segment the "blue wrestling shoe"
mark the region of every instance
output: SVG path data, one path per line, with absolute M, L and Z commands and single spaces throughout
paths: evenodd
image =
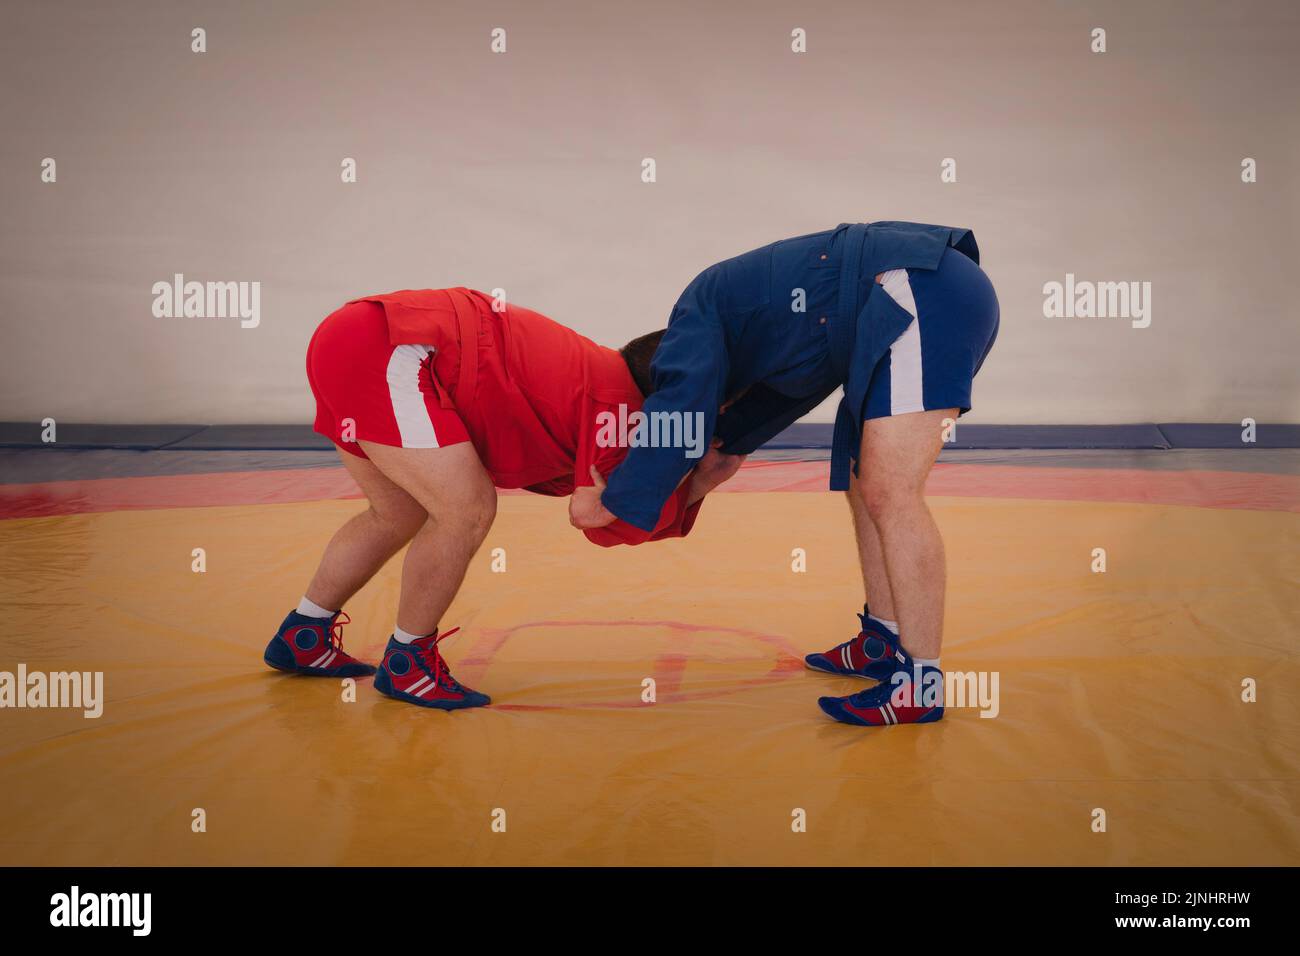
M 437 646 L 443 640 L 460 629 L 455 628 L 442 634 L 435 633 L 403 644 L 391 636 L 374 683 L 375 689 L 383 695 L 422 707 L 446 710 L 455 710 L 484 706 L 490 703 L 489 696 L 465 687 L 453 677 Z
M 355 659 L 343 651 L 342 627 L 351 621 L 341 610 L 331 618 L 314 618 L 291 611 L 267 646 L 264 655 L 264 660 L 271 668 L 290 673 L 309 676 L 342 677 L 367 676 L 375 673 L 375 667 Z
M 805 664 L 810 669 L 842 676 L 851 676 L 878 681 L 887 679 L 898 668 L 910 668 L 913 660 L 902 648 L 898 637 L 882 624 L 869 618 L 866 605 L 860 616 L 861 630 L 857 637 L 825 652 L 810 654 L 805 657 Z
M 818 701 L 819 708 L 834 720 L 857 726 L 888 726 L 900 724 L 917 724 L 935 722 L 942 719 L 944 714 L 944 694 L 943 673 L 938 667 L 922 667 L 918 682 L 913 680 L 912 668 L 901 669 L 875 686 L 846 697 L 821 697 Z

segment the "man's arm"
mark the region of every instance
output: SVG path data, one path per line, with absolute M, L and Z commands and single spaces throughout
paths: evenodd
M 597 501 L 607 485 L 594 464 L 590 470 L 592 485 L 576 488 L 570 506 L 570 522 L 580 529 L 589 540 L 603 547 L 611 547 L 621 544 L 633 545 L 675 537 L 684 537 L 690 532 L 698 515 L 703 494 L 693 498 L 693 482 L 688 480 L 682 482 L 667 501 L 654 528 L 649 531 L 637 528 L 617 519 L 605 525 L 593 526 L 582 523 L 581 515 L 591 507 L 590 500 Z
M 728 455 L 748 455 L 805 415 L 822 402 L 834 389 L 829 389 L 824 392 L 801 398 L 791 398 L 760 383 L 754 386 L 731 405 L 718 419 L 714 436 L 720 443 L 721 451 Z
M 706 442 L 711 438 L 720 405 L 724 399 L 728 370 L 728 360 L 721 322 L 713 305 L 713 276 L 707 272 L 697 278 L 678 301 L 665 334 L 655 354 L 651 370 L 654 390 L 642 406 L 649 427 L 655 413 L 679 413 L 683 416 L 695 416 L 694 423 L 702 426 L 700 434 Z M 609 512 L 632 525 L 648 532 L 654 529 L 666 501 L 698 460 L 686 457 L 684 447 L 632 447 L 623 463 L 611 473 L 601 501 Z
M 744 462 L 746 456 L 723 453 L 720 449 L 721 440 L 715 439 L 712 446 L 690 475 L 686 500 L 687 507 L 696 504 L 714 489 L 734 476 Z

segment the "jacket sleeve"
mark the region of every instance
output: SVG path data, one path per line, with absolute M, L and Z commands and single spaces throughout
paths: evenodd
M 701 439 L 706 450 L 725 394 L 728 371 L 728 359 L 721 319 L 717 313 L 713 286 L 716 280 L 709 270 L 697 277 L 676 303 L 666 332 L 654 356 L 651 369 L 654 390 L 641 408 L 650 422 L 653 413 L 677 413 L 703 423 Z M 653 532 L 666 502 L 699 459 L 687 457 L 684 447 L 631 447 L 625 460 L 611 474 L 602 498 L 605 507 L 623 521 L 646 532 Z
M 683 481 L 666 502 L 657 523 L 652 531 L 646 531 L 635 527 L 622 520 L 616 521 L 604 527 L 584 530 L 586 537 L 594 543 L 603 547 L 613 547 L 620 544 L 637 545 L 642 543 L 686 536 L 693 527 L 704 499 L 688 506 L 687 502 L 690 486 L 690 481 Z
M 751 388 L 719 417 L 714 436 L 724 441 L 721 450 L 728 454 L 750 454 L 819 405 L 834 389 L 802 398 L 792 398 L 760 383 Z

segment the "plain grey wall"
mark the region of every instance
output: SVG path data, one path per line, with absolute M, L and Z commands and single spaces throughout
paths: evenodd
M 679 291 L 704 265 L 773 240 L 851 221 L 899 218 L 973 227 L 1003 304 L 1001 337 L 975 388 L 976 422 L 1300 419 L 1297 308 L 1300 6 L 1292 2 L 858 2 L 428 3 L 415 0 L 228 2 L 6 0 L 0 39 L 3 366 L 0 418 L 119 422 L 310 422 L 302 351 L 317 321 L 348 297 L 403 287 L 494 286 L 610 346 L 663 324 Z M 233 319 L 155 318 L 151 287 L 179 271 L 189 279 L 261 282 L 261 326 L 245 330 Z M 1083 280 L 1152 282 L 1152 325 L 1136 330 L 1127 319 L 1044 319 L 1042 286 L 1069 273 Z M 1242 158 L 1258 160 L 1258 183 L 1241 182 Z M 340 182 L 343 158 L 356 158 L 359 182 Z M 191 53 L 192 28 L 207 30 L 207 53 Z M 507 53 L 490 51 L 492 28 L 506 29 Z M 806 29 L 808 53 L 791 52 L 792 29 Z M 658 182 L 641 182 L 642 158 L 656 159 Z M 941 161 L 956 159 L 957 183 L 940 182 Z M 1106 29 L 1107 53 L 1091 52 L 1093 27 Z M 40 181 L 44 158 L 57 161 L 57 183 Z

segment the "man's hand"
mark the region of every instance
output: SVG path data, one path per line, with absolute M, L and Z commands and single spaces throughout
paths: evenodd
M 603 506 L 601 496 L 606 486 L 606 482 L 594 465 L 589 469 L 594 485 L 575 488 L 571 497 L 569 507 L 570 524 L 579 529 L 588 529 L 605 527 L 618 518 Z
M 747 456 L 727 454 L 720 451 L 722 440 L 714 438 L 709 449 L 691 474 L 688 498 L 688 505 L 696 503 L 712 490 L 732 477 L 741 466 Z

